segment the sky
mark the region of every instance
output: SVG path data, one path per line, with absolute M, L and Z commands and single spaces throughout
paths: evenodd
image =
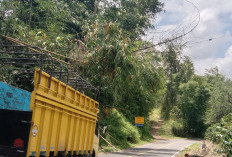
M 160 0 L 165 4 L 164 8 L 165 12 L 160 13 L 157 17 L 156 22 L 156 28 L 164 30 L 178 34 L 189 31 L 193 26 L 197 24 L 198 14 L 196 7 L 198 8 L 200 15 L 200 21 L 196 28 L 183 39 L 187 43 L 183 53 L 187 55 L 194 61 L 195 73 L 202 75 L 205 73 L 205 69 L 209 69 L 213 67 L 218 67 L 220 72 L 227 76 L 228 78 L 232 78 L 232 0 L 166 0 Z M 173 33 L 169 33 L 170 36 Z

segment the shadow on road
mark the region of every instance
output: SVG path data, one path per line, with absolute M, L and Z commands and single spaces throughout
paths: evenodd
M 155 155 L 160 156 L 160 154 L 165 155 L 163 154 L 167 155 L 171 155 L 178 151 L 178 149 L 161 149 L 145 148 L 135 148 L 128 150 L 126 152 L 122 151 L 124 152 L 112 152 L 111 154 L 123 155 L 132 156 L 137 156 L 138 154 L 142 154 L 140 155 L 141 157 L 144 153 L 144 156 L 146 153 L 146 156 L 153 156 Z
M 161 139 L 163 140 L 154 141 L 150 143 L 144 145 L 129 149 L 121 151 L 108 153 L 101 154 L 99 157 L 171 157 L 185 147 L 197 142 L 201 141 L 201 139 Z

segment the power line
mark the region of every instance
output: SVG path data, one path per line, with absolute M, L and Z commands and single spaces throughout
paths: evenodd
M 169 39 L 166 39 L 155 44 L 142 48 L 132 51 L 133 52 L 143 51 L 153 47 L 161 45 L 167 43 L 174 41 L 183 37 L 187 35 L 193 31 L 193 29 L 194 31 L 199 24 L 200 22 L 200 12 L 197 6 L 193 3 L 188 0 L 184 0 L 189 3 L 197 10 L 197 14 L 196 19 L 197 17 L 197 22 L 193 27 L 193 28 L 186 32 L 183 32 L 183 34 L 177 36 Z M 179 27 L 183 30 L 186 29 L 186 26 L 182 27 L 183 28 Z M 194 20 L 191 24 L 190 22 L 190 25 L 194 24 L 195 21 Z M 178 30 L 178 28 L 176 32 L 180 31 Z
M 215 40 L 218 39 L 222 38 L 225 36 L 222 36 L 218 37 L 205 39 L 198 41 L 191 41 L 187 42 L 187 46 L 189 43 L 189 45 L 198 44 L 206 42 L 210 42 Z

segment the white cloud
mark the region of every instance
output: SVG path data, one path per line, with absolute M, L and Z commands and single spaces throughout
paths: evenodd
M 232 45 L 231 45 L 226 53 L 225 57 L 223 58 L 221 58 L 217 59 L 216 65 L 220 68 L 218 69 L 227 76 L 231 78 L 232 78 L 232 74 L 231 70 L 232 64 Z
M 214 34 L 213 36 L 205 35 L 202 36 L 199 34 L 200 37 L 196 39 L 192 38 L 191 38 L 190 42 L 192 40 L 194 41 L 193 44 L 189 43 L 190 48 L 187 49 L 187 54 L 193 55 L 196 58 L 193 58 L 194 62 L 196 60 L 205 59 L 213 57 L 219 57 L 224 56 L 225 52 L 225 51 L 231 42 L 232 41 L 232 37 L 230 33 L 231 32 L 228 32 L 224 34 Z M 212 39 L 212 41 L 211 41 L 208 39 Z
M 232 44 L 227 51 L 224 57 L 218 58 L 211 58 L 203 59 L 199 59 L 195 61 L 195 65 L 196 73 L 200 74 L 204 74 L 205 73 L 205 69 L 209 69 L 213 67 L 218 67 L 220 72 L 226 75 L 227 77 L 232 78 L 232 74 L 231 70 L 232 64 Z

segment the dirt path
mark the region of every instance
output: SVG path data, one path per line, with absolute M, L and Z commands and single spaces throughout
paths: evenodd
M 157 139 L 162 139 L 159 134 L 159 130 L 161 127 L 163 123 L 163 121 L 159 118 L 157 122 L 153 122 L 151 129 L 151 133 L 154 138 Z

